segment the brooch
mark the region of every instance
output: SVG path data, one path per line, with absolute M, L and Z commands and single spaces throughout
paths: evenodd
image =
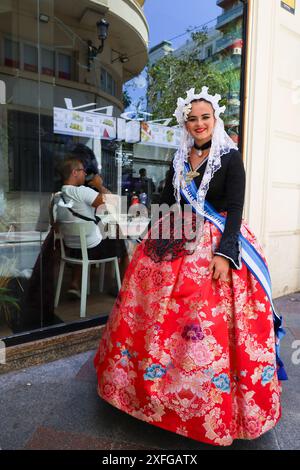
M 189 183 L 195 178 L 201 174 L 196 171 L 188 171 L 190 172 L 186 173 L 185 178 L 187 183 Z

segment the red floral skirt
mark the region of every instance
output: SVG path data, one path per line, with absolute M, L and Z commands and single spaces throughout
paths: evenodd
M 145 241 L 138 246 L 129 266 L 118 297 L 104 330 L 94 361 L 98 377 L 98 393 L 105 400 L 119 409 L 137 418 L 162 428 L 196 440 L 215 445 L 228 446 L 236 439 L 255 439 L 275 426 L 281 415 L 280 398 L 281 388 L 276 374 L 275 343 L 271 306 L 262 287 L 244 264 L 241 270 L 230 270 L 229 281 L 214 280 L 208 269 L 209 264 L 219 244 L 221 234 L 210 221 L 205 221 L 201 241 L 192 253 L 172 259 L 158 262 L 146 254 Z M 241 231 L 263 257 L 262 249 L 247 224 L 243 221 Z

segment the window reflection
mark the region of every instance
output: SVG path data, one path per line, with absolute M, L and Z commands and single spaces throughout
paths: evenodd
M 42 48 L 42 52 L 41 65 L 42 63 L 41 69 L 41 73 L 45 75 L 52 76 L 54 76 L 55 72 L 55 60 L 54 51 L 44 48 Z
M 143 71 L 149 57 L 150 66 L 172 53 L 177 57 L 194 47 L 192 37 L 176 48 L 171 41 L 164 41 L 148 51 L 145 33 L 137 29 L 134 22 L 130 25 L 120 16 L 107 13 L 112 30 L 105 43 L 104 52 L 97 56 L 88 72 L 86 39 L 99 46 L 95 26 L 100 16 L 80 2 L 64 2 L 53 0 L 44 0 L 43 11 L 48 21 L 40 22 L 35 2 L 22 2 L 22 6 L 13 11 L 9 1 L 0 13 L 0 133 L 0 288 L 3 282 L 16 304 L 11 303 L 5 311 L 0 307 L 0 338 L 41 328 L 80 321 L 80 300 L 71 300 L 67 293 L 72 275 L 72 266 L 67 266 L 64 272 L 60 301 L 55 309 L 54 302 L 61 256 L 59 242 L 51 229 L 51 196 L 62 188 L 62 181 L 58 170 L 62 161 L 80 143 L 94 152 L 93 173 L 100 173 L 103 183 L 103 195 L 111 196 L 112 206 L 118 207 L 122 195 L 126 201 L 122 208 L 124 218 L 135 203 L 143 204 L 151 217 L 151 204 L 159 202 L 170 163 L 176 150 L 176 128 L 164 119 L 172 118 L 173 108 L 165 112 L 160 110 L 164 97 L 163 89 L 158 89 L 152 102 L 147 94 L 151 86 L 150 67 Z M 242 33 L 243 6 L 240 1 L 217 1 L 221 13 L 206 31 L 206 38 L 196 60 L 207 63 L 225 79 L 224 94 L 227 107 L 225 125 L 233 140 L 238 143 L 240 128 L 240 92 L 241 60 L 243 48 Z M 99 267 L 93 266 L 90 275 L 90 293 L 87 298 L 86 319 L 108 316 L 116 297 L 117 284 L 112 265 L 105 267 L 102 293 L 99 289 Z M 111 208 L 103 212 L 103 225 L 108 229 L 111 223 Z M 119 57 L 111 56 L 115 47 L 115 30 L 120 36 Z M 130 258 L 135 247 L 135 239 L 129 239 L 124 242 Z M 124 89 L 131 90 L 129 101 L 123 109 Z M 176 77 L 176 68 L 170 67 L 168 80 Z M 134 10 L 141 20 L 143 13 L 137 5 Z M 128 85 L 134 76 L 135 80 L 134 93 Z M 16 19 L 25 26 L 21 29 L 16 27 Z M 118 229 L 125 230 L 123 218 Z M 124 63 L 118 59 L 126 56 L 129 60 Z M 184 83 L 186 90 L 194 84 Z M 124 1 L 124 8 L 130 8 L 129 3 Z M 132 215 L 130 223 L 135 221 Z
M 4 64 L 9 67 L 12 67 L 19 68 L 20 64 L 20 47 L 18 42 L 11 39 L 5 39 L 4 42 Z

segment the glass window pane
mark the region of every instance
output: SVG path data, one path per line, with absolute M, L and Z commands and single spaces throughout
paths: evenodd
M 7 66 L 12 67 L 19 68 L 20 64 L 20 60 L 19 43 L 15 41 L 9 39 L 5 39 L 4 42 L 4 64 Z
M 140 39 L 128 43 L 125 36 L 126 25 L 118 29 L 119 44 L 113 34 L 108 35 L 103 54 L 96 56 L 88 73 L 86 40 L 90 38 L 96 47 L 100 46 L 89 12 L 85 12 L 83 4 L 88 2 L 53 0 L 14 2 L 6 0 L 4 9 L 0 8 L 0 45 L 3 55 L 2 66 L 21 67 L 30 72 L 36 72 L 36 76 L 27 73 L 25 78 L 4 67 L 0 71 L 0 84 L 4 82 L 7 92 L 7 105 L 0 105 L 0 254 L 9 259 L 12 295 L 20 299 L 20 311 L 12 309 L 9 322 L 0 322 L 0 337 L 63 323 L 67 324 L 80 321 L 80 300 L 70 300 L 69 292 L 75 271 L 69 266 L 65 269 L 58 306 L 54 305 L 60 261 L 59 242 L 54 253 L 53 243 L 43 243 L 50 233 L 49 201 L 52 193 L 60 190 L 63 182 L 58 167 L 77 143 L 86 145 L 84 160 L 91 175 L 100 166 L 105 188 L 112 192 L 115 200 L 124 195 L 129 206 L 138 198 L 151 211 L 150 204 L 158 202 L 165 180 L 167 170 L 176 150 L 176 133 L 170 125 L 150 123 L 146 120 L 172 117 L 179 93 L 176 87 L 180 79 L 185 89 L 193 87 L 199 89 L 203 75 L 199 71 L 203 63 L 212 69 L 204 71 L 213 92 L 221 92 L 226 107 L 225 124 L 233 139 L 239 139 L 241 55 L 243 50 L 242 33 L 242 7 L 232 10 L 235 0 L 210 2 L 211 16 L 205 19 L 208 23 L 207 36 L 193 61 L 200 61 L 191 84 L 188 66 L 179 70 L 176 62 L 165 69 L 157 79 L 146 65 L 147 49 L 142 55 Z M 115 300 L 116 284 L 112 271 L 106 267 L 103 292 L 99 293 L 99 269 L 91 269 L 91 293 L 87 298 L 86 320 L 95 317 L 107 317 Z M 180 49 L 186 53 L 195 51 L 192 34 L 188 33 L 171 44 L 160 37 L 149 61 L 154 64 L 174 50 L 174 55 L 179 54 Z M 115 138 L 115 123 L 123 108 L 112 96 L 120 98 L 122 87 L 130 78 L 134 79 L 124 111 L 132 112 L 133 121 L 123 120 L 120 141 Z M 91 112 L 83 106 L 95 102 L 95 108 L 112 107 L 112 116 Z M 130 62 L 112 61 L 111 51 L 114 47 L 121 48 L 112 58 L 128 54 Z M 38 7 L 42 3 L 43 13 L 50 15 L 48 23 L 40 21 Z M 125 240 L 130 255 L 135 247 L 131 240 Z M 139 77 L 135 74 L 144 64 L 145 68 Z M 174 38 L 186 28 L 181 28 L 173 33 Z M 110 30 L 116 32 L 120 18 Z M 160 79 L 166 79 L 167 85 L 160 87 Z M 26 27 L 22 25 L 26 14 Z M 53 76 L 64 80 L 51 80 Z M 80 22 L 73 22 L 76 15 Z M 141 124 L 137 119 L 146 119 Z M 96 157 L 91 157 L 91 149 Z
M 108 92 L 111 96 L 112 94 L 112 77 L 108 72 L 107 75 L 107 90 L 106 88 L 107 94 Z
M 101 67 L 100 78 L 100 86 L 103 91 L 107 90 L 106 89 L 106 71 L 102 68 Z
M 212 46 L 208 46 L 210 47 L 207 47 L 206 52 L 206 57 L 209 58 L 211 57 L 213 53 L 213 49 Z
M 38 56 L 37 47 L 26 44 L 25 43 L 23 48 L 24 54 L 24 70 L 33 72 L 37 72 L 38 70 Z
M 116 84 L 115 80 L 113 80 L 112 87 L 112 95 L 115 96 L 116 96 L 117 91 L 116 90 Z
M 69 55 L 64 54 L 60 53 L 58 56 L 58 74 L 59 78 L 68 79 L 66 80 L 71 80 L 71 56 Z
M 48 49 L 42 48 L 41 61 L 42 66 L 41 67 L 41 73 L 46 75 L 53 76 L 55 75 L 55 56 L 54 51 L 52 51 Z

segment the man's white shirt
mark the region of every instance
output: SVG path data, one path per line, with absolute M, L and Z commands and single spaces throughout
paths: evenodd
M 94 220 L 95 218 L 95 209 L 92 205 L 99 193 L 91 188 L 84 186 L 63 185 L 61 190 L 66 204 L 65 204 L 60 195 L 61 194 L 56 195 L 54 200 L 56 216 L 55 218 L 57 222 L 66 222 L 83 223 L 82 219 L 73 215 L 68 208 L 69 206 L 74 212 Z M 98 245 L 103 240 L 99 228 L 96 224 L 91 224 L 90 232 L 87 235 L 86 239 L 87 243 L 87 248 L 92 248 Z M 80 248 L 80 239 L 76 236 L 64 236 L 66 246 L 70 248 Z

